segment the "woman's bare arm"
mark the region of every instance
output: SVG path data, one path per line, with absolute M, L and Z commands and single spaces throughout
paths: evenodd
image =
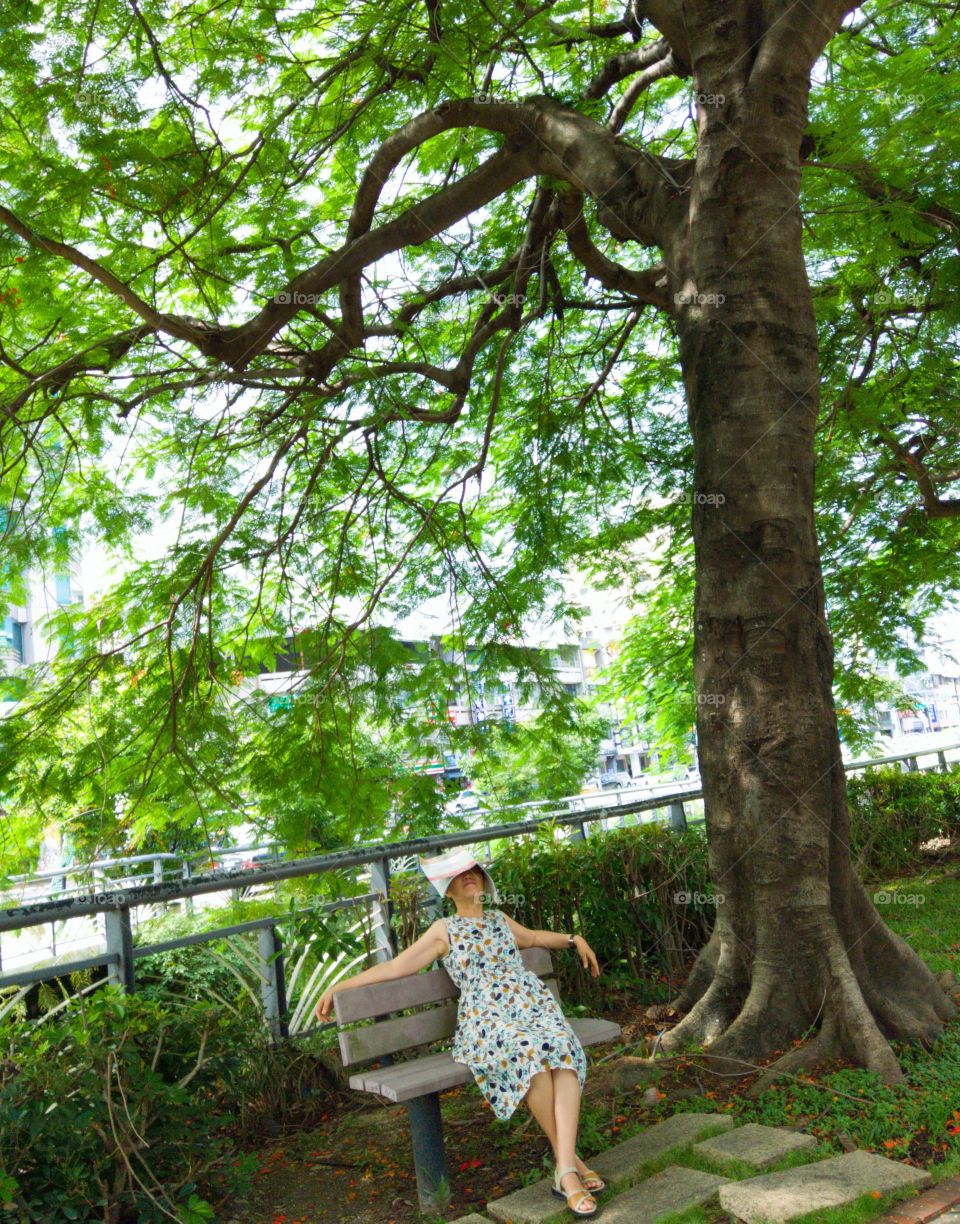
M 317 1018 L 323 1020 L 329 1018 L 332 1008 L 333 995 L 347 989 L 398 979 L 415 973 L 437 959 L 447 954 L 449 947 L 445 924 L 439 918 L 412 944 L 397 956 L 340 981 L 324 994 L 316 1008 Z
M 568 939 L 567 935 L 539 929 L 531 930 L 504 914 L 505 918 L 519 948 L 538 946 L 558 950 L 568 946 Z
M 560 950 L 569 946 L 568 935 L 540 929 L 530 930 L 504 914 L 507 923 L 519 948 L 538 946 L 549 949 Z M 592 976 L 597 977 L 600 972 L 596 956 L 589 944 L 581 935 L 574 935 L 574 944 L 584 968 L 590 970 Z

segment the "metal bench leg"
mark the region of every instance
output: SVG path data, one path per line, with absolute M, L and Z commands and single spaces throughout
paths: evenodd
M 426 1213 L 435 1213 L 446 1206 L 446 1202 L 438 1202 L 437 1190 L 442 1181 L 449 1188 L 449 1180 L 446 1163 L 439 1097 L 439 1093 L 435 1092 L 405 1102 L 411 1129 L 419 1202 L 421 1210 Z

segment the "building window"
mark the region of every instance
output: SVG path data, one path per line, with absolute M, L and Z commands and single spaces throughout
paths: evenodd
M 58 574 L 54 576 L 55 592 L 55 598 L 58 605 L 65 605 L 71 603 L 72 598 L 71 593 L 71 582 L 69 574 Z
M 13 655 L 15 662 L 23 663 L 23 627 L 21 622 L 8 615 L 4 620 L 0 632 L 0 648 Z

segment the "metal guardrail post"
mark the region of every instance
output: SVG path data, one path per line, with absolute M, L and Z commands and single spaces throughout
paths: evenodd
M 669 810 L 671 828 L 676 831 L 685 831 L 687 827 L 687 822 L 685 808 L 683 802 L 675 802 L 670 805 Z
M 157 884 L 162 884 L 164 879 L 163 862 L 159 857 L 154 859 L 153 864 L 153 881 Z M 167 908 L 165 904 L 163 908 Z
M 378 858 L 369 863 L 369 869 L 372 891 L 378 894 L 378 900 L 371 904 L 371 912 L 373 917 L 376 961 L 391 960 L 396 955 L 390 918 L 392 906 L 389 896 L 389 858 Z
M 941 772 L 948 772 L 949 768 L 944 750 L 937 753 L 938 756 L 939 768 Z
M 258 930 L 258 966 L 264 1015 L 274 1043 L 289 1036 L 286 1012 L 287 1008 L 282 942 L 275 925 Z
M 101 894 L 105 891 L 104 886 L 104 874 L 102 869 L 95 866 L 92 870 L 92 889 L 95 894 Z M 104 912 L 102 924 L 99 920 L 95 919 L 95 924 L 102 935 L 107 939 L 107 932 L 106 915 Z
M 906 758 L 906 766 L 908 772 L 918 772 L 918 764 L 916 756 Z
M 191 868 L 189 860 L 185 859 L 182 864 L 182 869 L 181 874 L 184 882 L 189 884 L 191 877 Z M 191 914 L 194 912 L 194 904 L 192 895 L 189 895 L 184 898 L 185 902 L 185 912 Z
M 104 911 L 104 921 L 106 936 L 106 950 L 108 954 L 115 955 L 118 959 L 107 966 L 108 980 L 112 984 L 120 986 L 129 994 L 133 994 L 135 990 L 133 945 L 129 906 L 119 906 Z
M 580 821 L 571 827 L 571 831 L 569 837 L 569 841 L 580 842 L 585 841 L 587 837 L 587 829 L 585 821 Z

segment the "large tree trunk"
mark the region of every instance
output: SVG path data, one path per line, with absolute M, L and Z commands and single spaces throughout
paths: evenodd
M 823 581 L 814 520 L 814 439 L 818 410 L 818 347 L 812 300 L 801 249 L 799 144 L 806 122 L 807 71 L 784 64 L 765 74 L 749 49 L 738 59 L 717 23 L 692 32 L 695 62 L 711 66 L 698 77 L 700 136 L 686 231 L 666 254 L 677 315 L 695 465 L 692 514 L 696 555 L 695 650 L 698 743 L 717 916 L 715 928 L 675 1006 L 687 1014 L 660 1042 L 666 1051 L 701 1042 L 718 1069 L 747 1072 L 760 1060 L 785 1050 L 778 1072 L 842 1054 L 893 1082 L 903 1077 L 888 1038 L 933 1040 L 958 1009 L 914 951 L 887 927 L 852 869 L 845 784 L 832 690 L 833 645 L 825 619 Z M 804 1048 L 797 1041 L 815 1027 L 818 1035 Z

